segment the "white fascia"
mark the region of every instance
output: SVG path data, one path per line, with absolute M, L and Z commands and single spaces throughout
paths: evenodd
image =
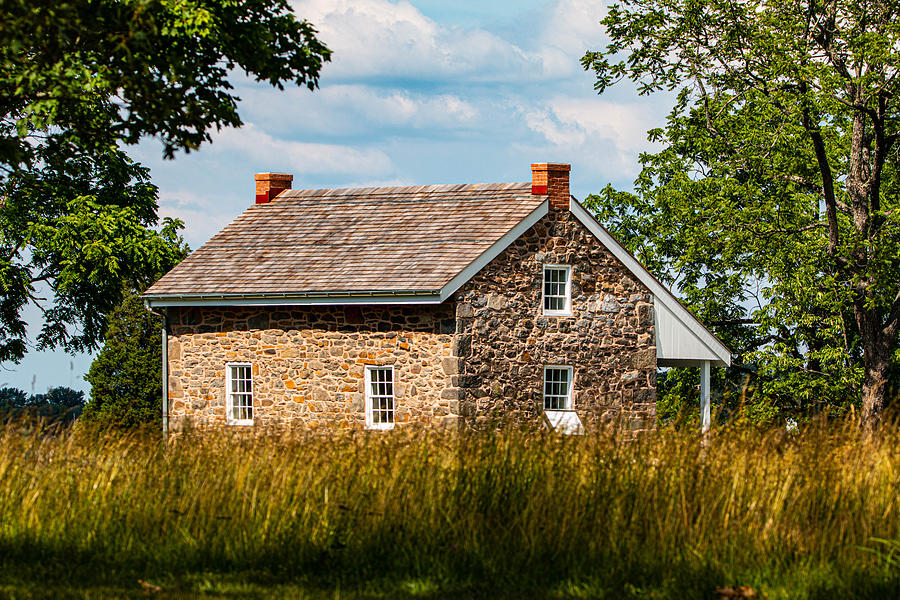
M 732 358 L 731 351 L 720 341 L 661 283 L 623 246 L 573 197 L 570 203 L 570 211 L 616 258 L 620 260 L 631 273 L 653 293 L 654 301 L 664 305 L 668 312 L 710 352 L 709 359 L 726 366 L 730 366 Z

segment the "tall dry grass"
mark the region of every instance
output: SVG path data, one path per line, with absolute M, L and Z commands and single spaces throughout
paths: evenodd
M 251 436 L 210 432 L 173 437 L 166 446 L 149 434 L 102 434 L 76 430 L 50 435 L 10 426 L 0 431 L 0 558 L 7 587 L 36 578 L 88 585 L 156 578 L 176 587 L 197 573 L 245 574 L 249 582 L 305 582 L 311 586 L 376 591 L 459 591 L 514 594 L 527 590 L 561 596 L 709 597 L 716 585 L 749 584 L 775 597 L 830 597 L 844 589 L 873 597 L 899 590 L 897 568 L 864 548 L 879 548 L 873 539 L 900 539 L 900 429 L 888 425 L 872 436 L 853 425 L 811 428 L 795 435 L 724 429 L 707 437 L 664 430 L 628 442 L 607 431 L 577 438 L 529 432 L 477 433 L 396 432 L 371 434 Z

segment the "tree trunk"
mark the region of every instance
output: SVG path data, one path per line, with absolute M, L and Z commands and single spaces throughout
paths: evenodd
M 857 288 L 854 303 L 854 311 L 861 339 L 864 367 L 864 378 L 862 388 L 862 414 L 864 422 L 870 426 L 875 423 L 883 411 L 885 404 L 892 352 L 896 335 L 891 326 L 885 327 L 883 322 L 885 315 L 871 305 L 871 290 L 867 284 L 862 284 Z M 866 241 L 851 251 L 852 261 L 856 270 L 865 273 L 869 267 L 869 248 L 867 243 L 871 243 L 871 217 L 873 181 L 866 132 L 867 116 L 860 101 L 860 87 L 852 86 L 849 92 L 856 107 L 853 119 L 846 188 L 850 203 L 850 211 L 857 234 Z M 880 167 L 874 175 L 880 176 Z
M 885 406 L 892 355 L 895 334 L 890 327 L 886 332 L 882 325 L 879 313 L 874 309 L 865 310 L 862 306 L 857 306 L 855 311 L 860 332 L 863 352 L 864 370 L 864 376 L 862 388 L 862 415 L 865 422 L 871 425 L 879 418 Z
M 886 358 L 865 356 L 865 368 L 864 379 L 862 389 L 862 412 L 864 421 L 868 424 L 874 424 L 884 410 L 890 367 L 890 360 Z

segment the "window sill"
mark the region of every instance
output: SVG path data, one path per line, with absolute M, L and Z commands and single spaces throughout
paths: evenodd
M 379 431 L 386 431 L 394 429 L 394 423 L 389 423 L 387 424 L 366 424 L 366 430 Z
M 574 409 L 544 409 L 545 424 L 550 429 L 566 435 L 579 435 L 584 433 L 583 425 Z
M 237 427 L 252 426 L 255 422 L 252 420 L 230 420 L 225 423 L 229 426 L 239 426 Z
M 570 311 L 545 311 L 541 314 L 544 316 L 553 317 L 574 317 L 574 313 Z

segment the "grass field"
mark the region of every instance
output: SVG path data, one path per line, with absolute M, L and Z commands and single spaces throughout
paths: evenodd
M 813 427 L 797 434 L 721 429 L 703 441 L 698 435 L 663 430 L 630 442 L 607 433 L 575 438 L 523 432 L 448 434 L 405 432 L 319 436 L 184 435 L 164 445 L 153 435 L 102 435 L 76 431 L 52 435 L 24 432 L 21 425 L 0 430 L 0 597 L 207 597 L 598 598 L 718 598 L 717 587 L 748 586 L 765 598 L 900 598 L 900 566 L 894 554 L 900 534 L 900 429 L 889 425 L 872 437 L 849 425 L 836 428 Z

